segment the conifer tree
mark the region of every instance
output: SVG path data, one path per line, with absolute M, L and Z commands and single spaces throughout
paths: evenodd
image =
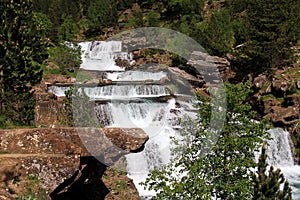
M 35 101 L 33 98 L 32 87 L 40 81 L 42 77 L 41 63 L 47 58 L 47 48 L 49 44 L 49 41 L 45 35 L 45 26 L 42 25 L 33 11 L 31 0 L 21 0 L 17 1 L 9 0 L 0 0 L 0 22 L 0 77 L 0 113 L 6 119 L 18 124 L 30 124 L 34 118 L 34 109 Z
M 268 165 L 266 161 L 267 160 L 266 145 L 267 145 L 266 141 L 265 141 L 262 146 L 262 152 L 259 158 L 258 164 L 258 168 L 256 172 L 257 173 L 253 173 L 254 191 L 253 199 L 256 200 L 265 200 L 269 199 L 278 200 L 291 200 L 292 198 L 291 189 L 287 180 L 285 180 L 284 176 L 281 172 L 280 169 L 274 170 L 274 166 L 270 166 L 270 170 L 267 170 Z M 284 184 L 283 189 L 283 190 L 279 189 L 281 184 Z

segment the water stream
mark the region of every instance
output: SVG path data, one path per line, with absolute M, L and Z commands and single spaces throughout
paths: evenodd
M 104 103 L 96 104 L 94 110 L 99 122 L 107 127 L 115 127 L 142 128 L 150 138 L 142 152 L 129 154 L 126 156 L 128 176 L 132 179 L 140 194 L 144 199 L 148 196 L 154 195 L 154 192 L 145 190 L 139 183 L 145 180 L 150 170 L 161 167 L 165 164 L 169 162 L 171 156 L 170 151 L 171 142 L 169 137 L 180 137 L 175 128 L 179 123 L 179 119 L 188 116 L 194 116 L 193 108 L 191 101 L 179 101 L 173 98 L 158 102 L 153 100 L 158 97 L 163 97 L 169 94 L 165 85 L 153 84 L 138 84 L 135 82 L 150 80 L 159 81 L 169 76 L 163 71 L 125 71 L 125 69 L 116 65 L 114 60 L 119 57 L 133 63 L 132 55 L 121 51 L 121 47 L 122 43 L 120 41 L 100 42 L 86 42 L 80 43 L 82 50 L 82 63 L 81 68 L 86 70 L 107 71 L 106 78 L 116 82 L 132 82 L 132 84 L 123 85 L 121 84 L 101 86 L 83 89 L 92 101 L 103 100 L 111 100 Z M 294 164 L 293 158 L 290 145 L 288 132 L 278 128 L 269 130 L 273 140 L 269 141 L 268 154 L 268 162 L 281 169 L 293 188 L 294 199 L 300 199 L 300 166 Z M 63 96 L 67 88 L 53 86 L 48 89 L 58 96 Z M 140 101 L 130 101 L 138 98 Z M 180 95 L 178 91 L 173 92 Z

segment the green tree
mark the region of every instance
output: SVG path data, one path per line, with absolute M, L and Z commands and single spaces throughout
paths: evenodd
M 201 38 L 201 43 L 209 53 L 219 56 L 223 56 L 227 53 L 230 52 L 234 43 L 234 35 L 233 24 L 232 24 L 230 15 L 227 9 L 224 8 L 212 14 L 211 19 L 206 22 L 205 22 L 201 25 L 204 26 L 204 30 L 203 30 L 201 35 L 202 39 Z
M 49 49 L 49 57 L 48 61 L 50 61 L 56 64 L 59 68 L 60 73 L 65 74 L 76 71 L 79 67 L 81 63 L 81 57 L 80 50 L 81 48 L 75 43 L 66 42 L 61 44 L 60 44 Z
M 256 166 L 254 159 L 254 150 L 258 149 L 258 145 L 262 142 L 260 138 L 267 136 L 265 122 L 258 123 L 253 120 L 255 113 L 251 110 L 251 106 L 245 101 L 250 92 L 250 83 L 236 85 L 226 84 L 227 104 L 227 111 L 224 125 L 216 142 L 209 152 L 205 151 L 207 144 L 207 138 L 212 138 L 215 133 L 209 129 L 211 113 L 211 106 L 207 102 L 201 101 L 199 122 L 191 126 L 193 128 L 198 127 L 196 132 L 187 129 L 185 134 L 194 135 L 191 143 L 181 157 L 175 158 L 173 162 L 162 170 L 154 170 L 145 183 L 148 188 L 156 190 L 158 192 L 155 199 L 210 199 L 214 198 L 223 199 L 248 199 L 252 197 L 253 193 L 253 186 L 251 179 L 250 169 Z
M 32 0 L 12 1 L 0 0 L 0 22 L 0 90 L 0 113 L 15 123 L 20 124 L 30 124 L 34 118 L 34 108 L 35 102 L 33 98 L 32 87 L 40 81 L 42 77 L 41 63 L 48 57 L 47 50 L 49 45 L 49 41 L 46 36 L 46 29 L 45 27 L 33 12 L 32 4 Z
M 267 142 L 265 141 L 262 146 L 262 151 L 260 157 L 259 156 L 258 167 L 256 173 L 253 173 L 254 191 L 253 199 L 256 200 L 265 200 L 269 199 L 276 200 L 290 200 L 292 199 L 292 195 L 291 191 L 292 191 L 287 180 L 285 180 L 284 176 L 281 172 L 280 169 L 274 170 L 274 166 L 270 166 L 270 167 L 267 173 L 267 169 L 268 165 L 266 161 L 267 157 L 266 148 Z M 280 185 L 281 185 L 284 184 L 283 189 L 284 190 L 280 190 Z
M 249 0 L 245 10 L 247 19 L 248 30 L 247 40 L 242 51 L 242 52 L 254 66 L 253 71 L 260 71 L 272 68 L 285 66 L 292 61 L 293 55 L 291 48 L 296 43 L 299 38 L 299 18 L 300 6 L 299 1 L 289 0 L 285 1 L 284 3 L 280 0 L 267 1 L 261 0 Z
M 59 41 L 63 42 L 66 41 L 72 42 L 77 34 L 79 34 L 80 31 L 78 26 L 73 20 L 71 15 L 63 15 L 62 17 L 63 21 L 58 30 Z
M 117 25 L 118 15 L 116 4 L 118 3 L 112 0 L 94 0 L 90 6 L 87 13 L 87 18 L 89 21 L 89 29 L 87 33 L 89 35 L 93 36 L 98 35 L 102 33 L 102 29 L 108 27 Z

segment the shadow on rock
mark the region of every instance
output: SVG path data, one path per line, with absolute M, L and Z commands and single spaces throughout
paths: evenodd
M 103 174 L 107 167 L 101 163 L 95 158 L 91 156 L 92 157 L 82 157 L 80 161 L 80 169 L 75 172 L 70 178 L 66 180 L 57 187 L 50 195 L 52 200 L 74 200 L 72 199 L 81 200 L 96 200 L 94 199 L 100 200 L 105 198 L 109 191 L 101 179 Z

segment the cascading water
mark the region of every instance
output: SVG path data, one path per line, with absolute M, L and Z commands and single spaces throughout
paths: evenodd
M 145 197 L 154 195 L 154 192 L 145 190 L 138 183 L 145 181 L 150 171 L 155 168 L 160 168 L 170 160 L 171 156 L 170 148 L 171 142 L 170 138 L 178 135 L 175 129 L 178 127 L 180 117 L 196 112 L 188 102 L 191 98 L 187 93 L 186 87 L 184 93 L 180 93 L 179 89 L 172 85 L 166 85 L 171 79 L 166 72 L 157 68 L 153 68 L 149 71 L 136 70 L 128 71 L 121 67 L 117 66 L 114 60 L 117 58 L 126 59 L 132 63 L 132 55 L 127 53 L 121 52 L 121 42 L 117 41 L 102 42 L 94 41 L 96 42 L 80 43 L 82 50 L 82 60 L 81 69 L 86 70 L 101 71 L 105 73 L 103 78 L 111 81 L 110 85 L 104 85 L 92 87 L 85 87 L 84 91 L 91 101 L 95 101 L 94 113 L 97 118 L 99 123 L 107 127 L 142 128 L 149 137 L 149 139 L 145 145 L 144 150 L 138 153 L 134 153 L 126 155 L 128 176 L 132 178 L 141 196 Z M 174 100 L 173 95 L 181 96 L 178 99 Z M 53 88 L 53 92 L 58 91 Z M 84 87 L 83 85 L 78 87 Z
M 101 86 L 90 88 L 86 87 L 84 90 L 91 100 L 111 99 L 111 101 L 96 103 L 94 109 L 95 115 L 98 119 L 100 124 L 110 127 L 121 127 L 142 128 L 149 135 L 149 139 L 143 151 L 138 153 L 130 154 L 126 155 L 128 176 L 132 178 L 141 196 L 145 198 L 154 195 L 154 192 L 145 190 L 139 183 L 145 180 L 150 170 L 161 167 L 169 161 L 171 156 L 170 151 L 170 137 L 180 137 L 174 128 L 179 124 L 178 119 L 187 113 L 191 114 L 195 111 L 192 103 L 185 101 L 179 103 L 178 100 L 172 99 L 166 100 L 162 102 L 151 101 L 151 99 L 165 96 L 169 94 L 164 86 L 151 84 L 145 85 L 140 85 L 136 82 L 147 81 L 155 81 L 159 82 L 164 79 L 168 79 L 166 73 L 161 71 L 154 71 L 148 72 L 136 70 L 134 71 L 125 71 L 125 69 L 116 65 L 114 60 L 117 58 L 127 59 L 132 63 L 132 55 L 127 53 L 121 52 L 121 42 L 117 41 L 103 42 L 86 42 L 80 43 L 82 50 L 82 62 L 81 69 L 101 71 L 106 71 L 106 79 L 110 79 L 114 82 L 132 82 L 131 86 L 122 84 Z M 268 162 L 276 167 L 280 168 L 292 186 L 294 199 L 300 199 L 300 166 L 295 165 L 291 151 L 288 132 L 281 129 L 271 129 L 270 133 L 273 140 L 269 140 L 268 155 Z M 47 89 L 58 96 L 63 96 L 68 87 L 58 87 L 52 86 Z M 134 102 L 130 100 L 133 98 L 139 98 L 140 102 Z
M 133 62 L 133 58 L 132 54 L 126 52 L 122 52 L 121 49 L 121 45 L 122 45 L 121 41 L 95 41 L 91 42 L 87 42 L 79 43 L 81 47 L 82 57 L 81 55 L 82 61 L 82 63 L 80 67 L 82 69 L 88 70 L 103 71 L 124 71 L 125 69 L 116 65 L 115 60 L 118 58 L 127 60 L 131 63 Z
M 276 168 L 280 168 L 283 173 L 288 180 L 292 188 L 293 192 L 293 199 L 300 199 L 300 167 L 299 165 L 295 165 L 294 160 L 291 149 L 290 142 L 290 136 L 288 132 L 280 128 L 274 128 L 269 131 L 270 135 L 272 139 L 268 141 L 268 145 L 267 152 L 268 157 L 267 161 L 269 165 L 273 165 Z
M 64 96 L 65 96 L 65 92 L 69 90 L 71 88 L 69 87 L 61 87 L 55 86 L 51 86 L 49 87 L 48 88 L 48 92 L 52 93 L 59 97 Z

